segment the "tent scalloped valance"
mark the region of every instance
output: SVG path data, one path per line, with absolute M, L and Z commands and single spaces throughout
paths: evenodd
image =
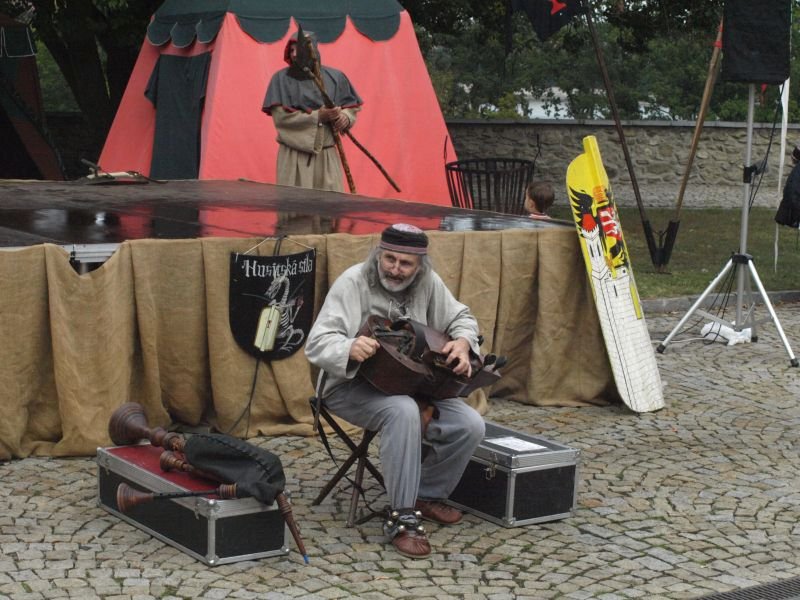
M 320 43 L 334 42 L 343 32 L 348 15 L 358 31 L 373 41 L 384 41 L 392 38 L 399 29 L 401 7 L 396 0 L 309 0 L 298 7 L 288 8 L 285 0 L 201 0 L 190 3 L 191 11 L 186 9 L 188 3 L 177 0 L 167 0 L 156 12 L 147 30 L 147 38 L 153 44 L 159 46 L 171 42 L 178 47 L 190 46 L 196 38 L 199 43 L 210 43 L 217 35 L 227 12 L 235 14 L 242 30 L 259 42 L 268 43 L 282 39 L 286 35 L 292 16 L 308 31 L 314 31 Z

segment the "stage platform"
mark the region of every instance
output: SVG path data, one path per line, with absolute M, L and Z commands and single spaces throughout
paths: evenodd
M 277 242 L 270 237 L 285 235 L 280 254 L 316 249 L 314 308 L 318 310 L 331 283 L 345 268 L 363 260 L 386 224 L 409 221 L 429 232 L 432 263 L 456 297 L 472 308 L 486 341 L 482 351 L 508 356 L 509 362 L 488 395 L 530 404 L 570 406 L 617 402 L 617 396 L 574 226 L 536 221 L 527 218 L 396 200 L 386 200 L 249 182 L 195 181 L 137 184 L 109 184 L 2 181 L 0 187 L 0 398 L 6 414 L 0 422 L 0 460 L 31 455 L 92 455 L 97 447 L 110 445 L 106 428 L 109 415 L 124 401 L 143 403 L 153 425 L 208 423 L 236 436 L 312 434 L 312 420 L 308 403 L 316 374 L 302 353 L 260 365 L 235 343 L 228 320 L 231 253 L 272 254 Z M 468 400 L 480 410 L 488 412 L 487 393 L 478 393 Z M 90 269 L 80 269 L 81 261 L 98 263 Z
M 480 231 L 516 228 L 532 229 L 572 226 L 567 223 L 537 221 L 521 216 L 470 210 L 401 200 L 379 199 L 363 196 L 242 181 L 201 181 L 197 180 L 139 183 L 119 183 L 53 182 L 0 180 L 0 247 L 22 247 L 41 243 L 68 244 L 115 244 L 134 239 L 176 239 L 214 237 L 243 237 L 343 233 L 355 234 L 374 233 L 393 223 L 410 222 L 426 230 L 461 231 Z

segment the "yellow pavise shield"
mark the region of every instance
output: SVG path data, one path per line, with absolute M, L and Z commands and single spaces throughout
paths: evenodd
M 593 135 L 583 138 L 584 152 L 572 161 L 567 170 L 566 187 L 609 358 L 617 388 L 624 403 L 636 413 L 656 411 L 664 407 L 662 385 L 653 348 L 642 310 L 626 244 L 597 141 Z

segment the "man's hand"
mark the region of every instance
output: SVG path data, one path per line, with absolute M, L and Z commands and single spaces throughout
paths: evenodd
M 319 121 L 323 123 L 329 123 L 333 121 L 338 118 L 341 113 L 341 107 L 333 107 L 329 108 L 324 106 L 318 109 Z
M 351 126 L 350 120 L 347 115 L 342 111 L 335 120 L 331 122 L 331 126 L 335 132 L 342 133 L 346 131 Z
M 319 109 L 319 121 L 322 123 L 328 123 L 335 132 L 342 132 L 346 130 L 350 127 L 350 120 L 346 114 L 342 111 L 341 107 L 323 107 Z
M 351 346 L 349 353 L 349 358 L 357 362 L 362 363 L 376 353 L 380 346 L 379 342 L 373 338 L 364 336 L 360 336 L 356 338 Z
M 455 374 L 470 377 L 472 373 L 471 365 L 469 359 L 470 345 L 466 338 L 460 338 L 447 342 L 443 347 L 442 352 L 448 356 L 446 362 Z

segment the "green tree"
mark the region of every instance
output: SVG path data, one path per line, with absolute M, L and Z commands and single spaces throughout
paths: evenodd
M 66 82 L 58 66 L 43 43 L 37 42 L 37 63 L 45 111 L 50 112 L 80 112 L 72 92 Z
M 617 40 L 629 49 L 636 51 L 646 51 L 650 41 L 659 38 L 669 38 L 677 35 L 682 36 L 687 33 L 704 35 L 712 31 L 712 42 L 720 22 L 724 0 L 641 0 L 609 0 L 604 2 L 594 3 L 601 17 L 617 28 L 622 34 Z
M 511 0 L 399 0 L 412 17 L 443 110 L 447 116 L 490 118 L 524 113 L 523 92 L 541 96 L 554 115 L 581 118 L 608 118 L 609 108 L 591 40 L 583 17 L 578 17 L 544 44 L 537 40 L 524 14 L 511 14 Z M 586 0 L 592 7 L 622 118 L 640 118 L 640 103 L 647 103 L 649 118 L 695 119 L 698 112 L 713 42 L 725 0 Z M 48 50 L 42 53 L 43 77 L 48 88 L 59 85 L 51 64 L 59 69 L 99 148 L 119 104 L 142 43 L 149 18 L 163 0 L 0 0 L 0 10 L 12 15 L 32 10 L 32 24 L 38 43 Z M 746 116 L 747 86 L 720 82 L 715 87 L 708 119 L 743 120 Z M 771 120 L 777 90 L 769 89 L 765 104 L 759 107 L 756 119 Z M 792 73 L 800 76 L 800 45 L 793 44 Z M 793 121 L 800 117 L 797 101 L 790 106 Z M 800 34 L 798 19 L 793 19 L 793 33 Z M 800 0 L 793 0 L 794 13 L 798 16 Z M 555 87 L 564 91 L 565 100 L 554 93 Z
M 510 2 L 490 2 L 478 5 L 470 0 L 429 0 L 401 1 L 413 17 L 445 115 L 463 117 L 507 117 L 510 100 L 524 91 L 542 99 L 551 116 L 581 118 L 610 118 L 610 109 L 594 48 L 584 17 L 578 17 L 545 43 L 537 40 L 525 15 L 510 15 Z M 724 0 L 630 0 L 608 0 L 592 2 L 595 25 L 622 119 L 648 118 L 693 120 L 697 118 L 714 43 L 722 14 Z M 743 121 L 746 117 L 748 86 L 718 80 L 713 91 L 707 119 Z M 772 121 L 779 92 L 776 86 L 770 86 L 756 108 L 756 121 Z M 800 76 L 800 46 L 793 44 L 791 65 L 793 73 Z M 798 120 L 797 102 L 790 102 L 790 119 Z M 800 0 L 792 1 L 794 13 L 800 15 Z M 794 40 L 800 32 L 797 19 L 793 19 Z M 522 119 L 524 106 L 516 111 Z M 498 110 L 502 98 L 505 108 Z M 492 105 L 493 110 L 480 109 Z

